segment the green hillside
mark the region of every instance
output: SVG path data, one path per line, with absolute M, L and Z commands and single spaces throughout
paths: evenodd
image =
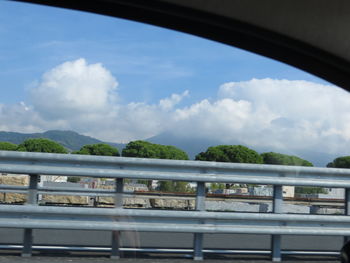
M 51 130 L 43 133 L 31 133 L 29 134 L 13 132 L 8 132 L 0 131 L 0 141 L 4 141 L 13 143 L 18 144 L 22 143 L 25 140 L 31 138 L 45 138 L 50 139 L 59 143 L 69 150 L 73 151 L 74 150 L 79 150 L 83 146 L 89 144 L 106 143 L 118 148 L 120 151 L 125 146 L 122 144 L 104 142 L 89 136 L 82 135 L 76 132 L 72 131 Z

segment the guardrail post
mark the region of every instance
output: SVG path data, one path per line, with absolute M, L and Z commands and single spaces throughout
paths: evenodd
M 30 174 L 29 177 L 30 177 L 29 184 L 27 199 L 27 200 L 26 204 L 31 205 L 37 205 L 38 191 L 38 183 L 40 175 L 34 174 Z M 32 253 L 33 233 L 33 229 L 25 228 L 24 231 L 23 246 L 22 253 L 22 257 L 31 257 Z
M 112 231 L 111 254 L 110 258 L 113 259 L 119 259 L 120 257 L 120 231 Z M 123 208 L 123 178 L 116 178 L 115 195 L 114 199 L 115 203 L 115 208 Z
M 350 188 L 345 188 L 345 207 L 344 212 L 345 216 L 350 216 Z M 344 239 L 344 244 L 345 244 L 350 241 L 350 237 L 349 236 L 345 236 Z
M 205 209 L 205 183 L 203 182 L 197 182 L 196 202 L 196 210 L 199 211 L 204 211 Z M 203 260 L 203 233 L 195 233 L 194 236 L 194 254 L 193 256 L 194 260 Z
M 273 192 L 273 213 L 282 213 L 283 205 L 283 192 L 282 187 L 284 186 L 278 185 L 274 185 Z M 272 253 L 272 261 L 277 262 L 281 261 L 281 235 L 272 235 L 271 245 Z

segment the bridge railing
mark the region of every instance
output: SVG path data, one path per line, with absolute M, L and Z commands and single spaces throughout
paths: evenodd
M 0 185 L 0 192 L 14 192 L 27 194 L 27 201 L 25 205 L 0 205 L 0 228 L 24 228 L 22 256 L 30 256 L 32 252 L 33 229 L 111 230 L 111 257 L 118 258 L 120 254 L 120 231 L 140 231 L 194 233 L 193 251 L 195 260 L 203 260 L 203 234 L 210 233 L 272 234 L 271 254 L 274 261 L 281 261 L 281 235 L 317 235 L 350 236 L 350 190 L 350 170 L 344 169 L 267 165 L 209 162 L 134 158 L 57 154 L 0 151 L 0 173 L 19 174 L 28 174 L 30 178 L 28 187 L 18 186 Z M 173 180 L 180 181 L 197 182 L 195 211 L 182 211 L 135 209 L 123 209 L 123 179 Z M 205 206 L 205 183 L 236 183 L 273 185 L 272 213 L 216 212 L 207 212 Z M 299 186 L 338 187 L 345 188 L 345 215 L 322 215 L 286 214 L 283 210 L 283 197 L 282 186 Z M 87 208 L 38 206 L 38 194 L 44 193 L 78 195 L 90 194 L 114 196 L 115 208 Z M 104 178 L 115 178 L 114 190 L 80 189 L 58 189 L 38 187 L 39 175 L 78 176 Z

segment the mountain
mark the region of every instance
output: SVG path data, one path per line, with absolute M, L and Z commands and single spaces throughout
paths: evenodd
M 111 143 L 102 141 L 92 137 L 83 135 L 73 131 L 52 130 L 42 133 L 31 133 L 29 134 L 13 132 L 8 132 L 0 131 L 0 141 L 5 141 L 17 144 L 21 143 L 25 140 L 31 138 L 46 138 L 55 141 L 59 143 L 65 147 L 70 150 L 79 150 L 83 146 L 88 144 L 105 143 L 109 144 L 112 146 L 117 147 L 120 151 L 126 146 L 123 144 Z

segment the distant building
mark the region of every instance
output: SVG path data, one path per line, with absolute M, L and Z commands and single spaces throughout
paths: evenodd
M 105 186 L 114 186 L 115 184 L 115 179 L 113 178 L 105 178 L 107 179 L 100 180 L 100 183 Z
M 54 187 L 71 188 L 85 188 L 84 185 L 80 184 L 81 183 L 64 182 L 45 181 L 43 183 L 43 187 Z
M 156 180 L 152 180 L 152 186 L 151 184 L 152 189 L 157 189 L 158 185 L 158 182 L 160 181 Z
M 212 193 L 216 194 L 233 195 L 247 195 L 248 193 L 248 188 L 243 187 L 241 188 L 225 189 L 218 189 L 213 191 Z
M 148 186 L 144 184 L 140 184 L 128 183 L 130 184 L 125 184 L 124 187 L 124 192 L 128 192 L 143 191 L 149 191 L 148 187 L 146 187 Z
M 261 186 L 257 186 L 249 187 L 249 194 L 253 196 L 272 196 L 273 194 L 273 188 L 272 186 L 260 185 Z
M 84 185 L 85 188 L 98 188 L 101 184 L 102 183 L 100 179 L 98 178 L 87 177 L 83 177 L 83 179 L 82 177 L 79 183 L 82 185 Z M 113 183 L 112 185 L 114 185 Z
M 249 194 L 255 196 L 273 196 L 273 187 L 269 185 L 258 185 L 260 186 L 249 187 Z M 283 197 L 289 197 L 293 198 L 295 195 L 295 187 L 293 186 L 283 186 L 282 189 L 283 193 Z
M 42 187 L 44 184 L 44 182 L 67 182 L 67 176 L 50 175 L 40 175 L 39 187 L 40 186 Z
M 282 189 L 283 193 L 283 197 L 288 197 L 293 198 L 295 195 L 295 186 L 283 186 Z
M 188 185 L 190 188 L 194 188 L 194 190 L 197 186 L 197 183 L 195 182 L 189 182 Z
M 124 183 L 123 188 L 124 192 L 147 191 L 149 191 L 149 190 L 146 184 L 137 183 L 137 180 L 132 180 L 132 181 L 128 183 Z M 99 180 L 99 184 L 103 185 L 104 186 L 114 187 L 115 185 L 115 179 L 109 178 L 107 179 L 102 180 L 104 181 Z M 81 183 L 85 184 L 89 184 L 89 188 L 91 188 L 90 186 L 97 183 L 95 178 L 87 178 L 87 180 L 84 178 L 85 179 L 81 180 Z

